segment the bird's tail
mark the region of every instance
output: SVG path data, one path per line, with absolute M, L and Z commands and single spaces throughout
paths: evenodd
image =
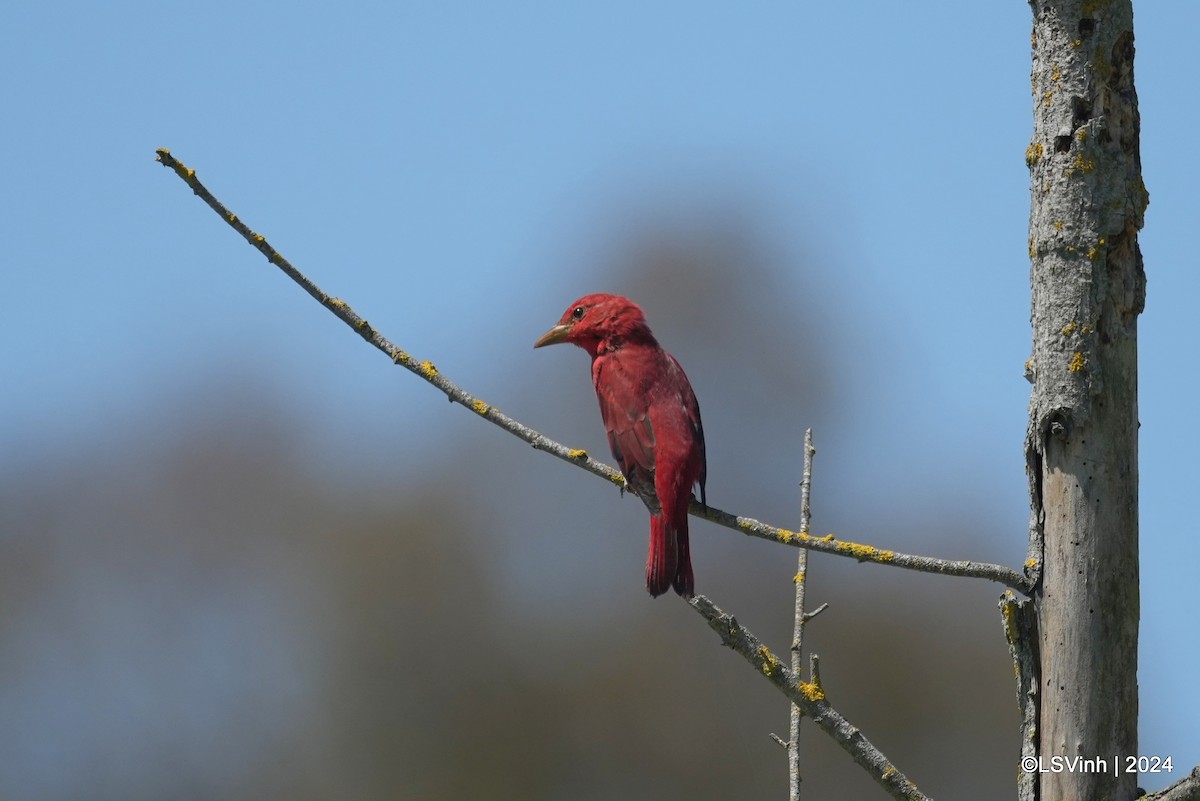
M 681 597 L 692 598 L 694 589 L 686 514 L 678 524 L 670 526 L 664 513 L 650 517 L 650 542 L 646 570 L 646 582 L 649 593 L 654 597 L 664 594 L 672 586 Z

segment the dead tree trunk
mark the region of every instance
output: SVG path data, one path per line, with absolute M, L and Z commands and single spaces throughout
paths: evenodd
M 1141 178 L 1138 111 L 1133 79 L 1134 38 L 1131 0 L 1032 0 L 1034 137 L 1026 155 L 1031 174 L 1030 251 L 1032 283 L 1033 354 L 1028 366 L 1033 388 L 1026 448 L 1032 499 L 1031 558 L 1041 557 L 1041 580 L 1036 592 L 1040 669 L 1036 750 L 1046 771 L 1055 756 L 1105 759 L 1061 772 L 1043 772 L 1025 786 L 1040 799 L 1134 799 L 1137 775 L 1126 771 L 1126 758 L 1137 754 L 1137 647 L 1139 612 L 1137 419 L 1137 319 L 1144 306 L 1145 278 L 1137 239 L 1148 197 Z

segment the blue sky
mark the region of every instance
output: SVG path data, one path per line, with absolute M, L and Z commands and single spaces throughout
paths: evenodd
M 327 422 L 326 441 L 352 442 L 372 460 L 371 421 L 343 410 L 351 395 L 417 397 L 428 390 L 394 371 L 272 270 L 152 159 L 155 147 L 169 147 L 227 204 L 330 292 L 346 299 L 387 336 L 486 397 L 517 373 L 548 382 L 564 365 L 531 356 L 527 347 L 573 298 L 594 289 L 607 229 L 595 220 L 630 220 L 664 207 L 689 209 L 714 194 L 739 198 L 777 254 L 802 254 L 820 267 L 777 276 L 801 314 L 837 300 L 835 324 L 864 342 L 855 388 L 893 396 L 892 411 L 857 433 L 874 463 L 911 468 L 881 489 L 878 503 L 899 503 L 922 477 L 947 468 L 972 474 L 976 493 L 1012 527 L 1017 555 L 1026 513 L 1021 445 L 1029 388 L 1020 375 L 1028 350 L 1027 173 L 1022 159 L 1030 134 L 1029 8 L 1021 2 L 973 4 L 943 1 L 922 3 L 409 4 L 403 3 L 7 4 L 0 11 L 0 53 L 5 121 L 0 127 L 0 239 L 8 299 L 0 318 L 5 384 L 0 391 L 0 466 L 6 474 L 93 448 L 196 386 L 197 377 L 235 363 L 263 373 Z M 1136 3 L 1137 62 L 1144 172 L 1151 199 L 1141 240 L 1148 277 L 1147 309 L 1141 320 L 1142 751 L 1174 756 L 1181 767 L 1200 762 L 1200 689 L 1195 682 L 1194 513 L 1189 503 L 1196 476 L 1194 305 L 1200 291 L 1193 240 L 1199 170 L 1187 136 L 1200 126 L 1193 96 L 1195 3 Z M 411 435 L 434 449 L 448 419 L 439 413 Z M 319 386 L 298 377 L 313 362 L 328 366 L 330 381 Z

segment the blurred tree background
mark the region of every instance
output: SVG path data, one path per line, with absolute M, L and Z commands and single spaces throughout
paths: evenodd
M 389 374 L 429 403 L 358 397 L 359 413 L 375 416 L 389 461 L 355 463 L 355 443 L 322 441 L 320 415 L 281 393 L 251 367 L 209 365 L 153 412 L 104 421 L 87 451 L 48 456 L 33 469 L 4 477 L 0 595 L 3 601 L 3 744 L 14 769 L 0 777 L 2 797 L 117 799 L 213 798 L 626 798 L 767 797 L 785 792 L 785 754 L 767 735 L 786 731 L 787 705 L 674 596 L 650 602 L 641 583 L 646 521 L 642 505 L 478 422 L 398 370 Z M 728 208 L 721 214 L 627 230 L 596 264 L 604 283 L 645 301 L 655 330 L 688 368 L 701 399 L 709 441 L 710 500 L 722 508 L 794 525 L 803 425 L 816 426 L 816 529 L 922 552 L 1019 562 L 1024 542 L 998 532 L 971 503 L 947 504 L 955 478 L 929 482 L 927 494 L 885 508 L 873 500 L 888 493 L 855 480 L 854 463 L 876 455 L 844 451 L 849 431 L 888 396 L 865 391 L 849 365 L 869 360 L 861 338 L 825 300 L 792 296 L 772 278 L 783 267 Z M 815 555 L 808 597 L 832 607 L 809 627 L 808 643 L 822 656 L 828 695 L 869 737 L 934 796 L 1010 797 L 1017 743 L 1012 671 L 995 610 L 996 586 L 894 571 Z M 794 551 L 695 523 L 696 585 L 784 653 L 789 639 Z M 514 371 L 483 396 L 550 435 L 606 455 L 584 355 L 565 350 L 546 354 L 537 384 Z M 805 724 L 805 791 L 814 797 L 873 798 L 879 793 L 847 756 Z M 562 311 L 555 305 L 515 334 L 488 342 L 493 358 L 524 365 L 532 339 Z M 449 439 L 431 444 L 411 437 L 412 431 L 448 414 Z M 333 327 L 322 311 L 308 303 L 312 326 Z M 314 363 L 312 381 L 332 368 Z M 471 390 L 473 376 L 450 374 Z M 345 350 L 365 347 L 343 336 Z

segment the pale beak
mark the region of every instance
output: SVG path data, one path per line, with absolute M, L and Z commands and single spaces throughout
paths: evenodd
M 538 348 L 549 345 L 562 343 L 566 341 L 572 327 L 563 323 L 552 328 L 548 331 L 534 344 L 534 348 Z

